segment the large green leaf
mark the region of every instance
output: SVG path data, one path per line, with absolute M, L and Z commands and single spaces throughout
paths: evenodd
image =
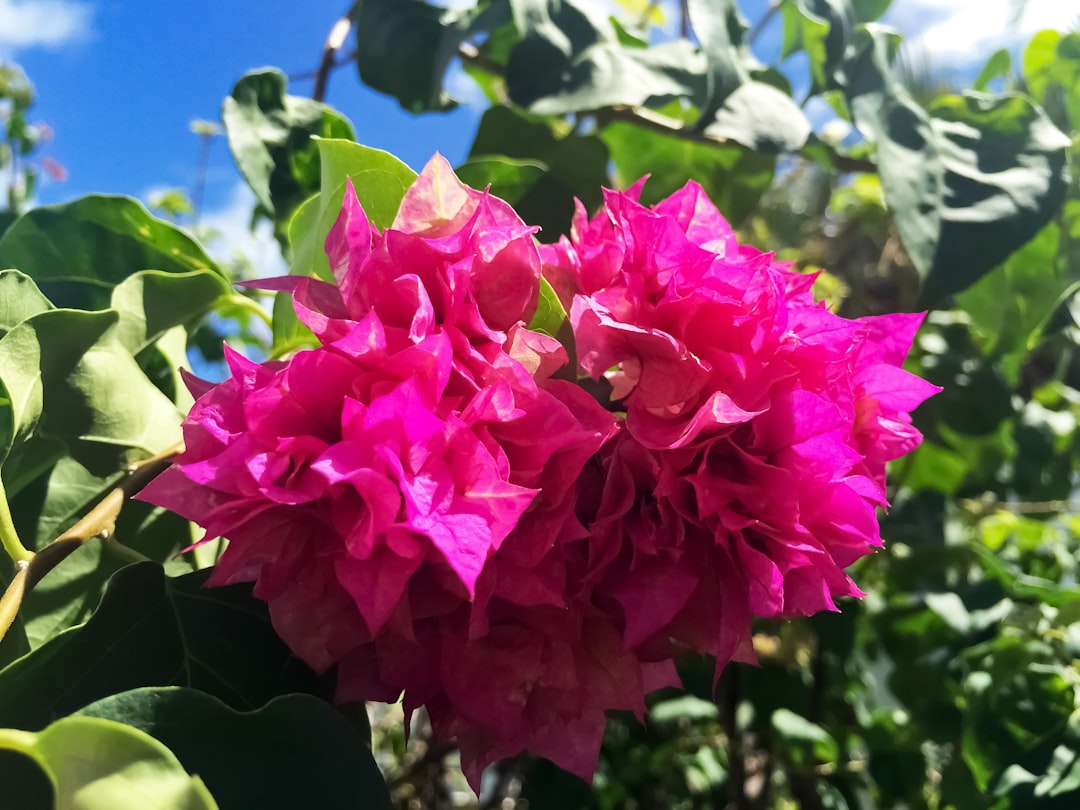
M 126 197 L 91 195 L 66 204 L 35 208 L 20 217 L 0 238 L 0 268 L 15 268 L 32 277 L 45 296 L 56 306 L 94 310 L 109 307 L 112 287 L 137 271 L 152 269 L 172 273 L 216 270 L 216 266 L 197 242 L 176 226 L 154 217 L 137 201 Z
M 891 44 L 889 36 L 877 28 L 863 30 L 859 54 L 848 67 L 848 100 L 858 127 L 877 145 L 877 161 L 885 196 L 904 246 L 923 279 L 923 301 L 928 304 L 965 289 L 1034 236 L 1061 207 L 1066 189 L 1066 150 L 1070 142 L 1028 98 L 1018 95 L 990 96 L 979 94 L 939 97 L 929 113 L 921 109 L 892 77 L 888 61 Z
M 322 139 L 317 144 L 321 161 L 320 193 L 306 202 L 297 210 L 289 223 L 288 231 L 292 254 L 290 274 L 317 277 L 328 281 L 333 278 L 325 253 L 325 241 L 341 209 L 347 184 L 351 180 L 356 194 L 372 224 L 384 229 L 392 223 L 405 193 L 417 176 L 413 170 L 389 153 L 344 140 Z M 281 293 L 275 302 L 273 334 L 275 350 L 294 345 L 307 331 L 295 316 L 289 296 Z
M 737 225 L 757 207 L 758 201 L 771 184 L 776 161 L 775 157 L 738 147 L 696 143 L 673 135 L 665 135 L 625 123 L 613 123 L 600 132 L 611 153 L 619 184 L 625 186 L 647 174 L 651 175 L 642 196 L 643 203 L 651 204 L 678 190 L 689 180 L 699 182 L 724 216 Z
M 788 94 L 764 82 L 747 81 L 728 95 L 705 128 L 705 134 L 711 137 L 733 141 L 755 151 L 773 154 L 796 151 L 806 144 L 812 129 L 801 109 Z
M 54 308 L 29 276 L 17 270 L 0 270 L 0 338 L 22 321 L 34 315 Z
M 217 810 L 218 806 L 200 778 L 189 775 L 168 748 L 150 735 L 119 722 L 95 717 L 68 717 L 57 721 L 38 733 L 0 728 L 0 748 L 16 751 L 31 758 L 47 775 L 54 791 L 54 806 L 66 810 Z M 14 799 L 21 808 L 25 787 L 18 782 L 4 781 L 4 801 Z
M 643 48 L 624 45 L 610 21 L 598 17 L 587 7 L 572 0 L 511 0 L 515 22 L 523 38 L 511 51 L 506 71 L 507 90 L 513 102 L 536 113 L 558 114 L 616 106 L 639 106 L 651 101 L 687 96 L 700 105 L 707 91 L 707 62 L 701 52 L 685 39 Z
M 744 28 L 742 19 L 733 0 L 688 0 L 686 7 L 694 30 L 708 64 L 706 97 L 701 104 L 701 115 L 696 128 L 703 129 L 709 124 L 731 94 L 741 85 L 749 80 L 749 72 L 738 50 Z
M 957 304 L 971 316 L 972 322 L 985 339 L 987 354 L 1003 360 L 1003 371 L 1014 385 L 1018 380 L 1020 365 L 1038 342 L 1046 325 L 1062 302 L 1062 297 L 1070 287 L 1070 279 L 1062 272 L 1057 258 L 1061 228 L 1052 222 L 1001 264 L 957 296 Z
M 784 28 L 781 56 L 785 57 L 802 48 L 809 57 L 813 93 L 843 88 L 847 83 L 848 63 L 854 54 L 854 40 L 857 11 L 849 0 L 797 0 L 782 4 Z M 863 9 L 864 18 L 875 16 L 876 8 Z M 880 0 L 873 0 L 877 6 L 889 4 Z M 855 6 L 865 6 L 869 3 L 856 3 Z
M 117 331 L 120 342 L 135 356 L 159 339 L 170 329 L 191 324 L 211 310 L 218 299 L 229 293 L 229 287 L 220 275 L 208 272 L 168 273 L 157 270 L 147 270 L 132 274 L 112 290 L 111 305 L 120 315 Z
M 125 454 L 130 448 L 150 456 L 180 439 L 180 416 L 173 404 L 150 383 L 117 335 L 118 313 L 112 310 L 91 313 L 71 310 L 49 310 L 26 319 L 0 339 L 0 380 L 8 401 L 0 411 L 0 454 L 7 456 L 4 469 L 9 495 L 13 493 L 56 460 L 59 447 L 66 446 L 73 456 L 98 475 L 105 475 L 123 467 Z M 42 442 L 48 443 L 54 453 L 51 461 Z
M 393 95 L 405 109 L 414 112 L 449 109 L 456 103 L 443 89 L 444 76 L 452 60 L 457 57 L 459 45 L 472 33 L 493 28 L 510 19 L 506 3 L 498 2 L 485 8 L 457 9 L 434 6 L 422 0 L 358 0 L 350 11 L 356 34 L 356 59 L 361 80 L 375 89 Z
M 222 106 L 222 117 L 231 152 L 242 175 L 254 192 L 261 207 L 281 228 L 299 204 L 318 190 L 320 176 L 319 155 L 312 136 L 351 139 L 355 137 L 352 125 L 341 115 L 326 105 L 310 99 L 288 95 L 286 91 L 287 79 L 282 72 L 271 68 L 244 74 Z
M 359 810 L 389 810 L 391 804 L 383 779 L 364 738 L 341 714 L 322 701 L 308 695 L 293 694 L 275 698 L 265 706 L 249 712 L 238 712 L 215 698 L 193 689 L 173 688 L 143 688 L 107 697 L 80 710 L 78 714 L 122 722 L 154 737 L 170 749 L 190 772 L 199 774 L 223 810 L 283 807 L 355 808 Z
M 1025 49 L 1022 60 L 1022 70 L 1025 83 L 1033 98 L 1049 111 L 1059 114 L 1054 120 L 1068 119 L 1061 124 L 1074 132 L 1080 129 L 1080 31 L 1065 33 L 1054 30 L 1044 30 L 1035 35 Z
M 67 630 L 0 671 L 0 726 L 37 731 L 57 716 L 65 715 L 107 695 L 144 686 L 189 686 L 214 695 L 237 709 L 254 709 L 280 694 L 291 692 L 321 692 L 324 687 L 312 671 L 292 655 L 274 631 L 264 604 L 253 597 L 249 586 L 240 585 L 204 590 L 207 572 L 201 571 L 170 580 L 158 563 L 146 562 L 127 566 L 112 577 L 99 607 L 85 625 Z
M 568 232 L 574 209 L 574 198 L 579 198 L 590 212 L 601 204 L 603 186 L 607 184 L 608 149 L 598 136 L 557 135 L 549 121 L 528 116 L 504 106 L 497 106 L 485 111 L 469 154 L 469 160 L 458 169 L 459 178 L 478 189 L 491 184 L 492 193 L 508 201 L 528 224 L 538 225 L 543 229 L 539 237 L 545 241 L 555 241 L 559 235 Z

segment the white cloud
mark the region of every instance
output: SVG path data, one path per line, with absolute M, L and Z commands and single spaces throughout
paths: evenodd
M 0 0 L 0 51 L 13 51 L 35 47 L 55 49 L 73 42 L 84 40 L 90 35 L 95 8 L 90 3 L 73 0 Z
M 1028 0 L 1022 4 L 1015 0 L 894 0 L 883 21 L 898 28 L 904 35 L 907 46 L 927 54 L 932 65 L 961 68 L 980 66 L 996 49 L 1005 48 L 1015 52 L 1037 31 L 1048 28 L 1064 29 L 1075 23 L 1080 15 L 1080 5 L 1064 0 Z M 1016 19 L 1016 10 L 1022 7 L 1022 14 Z

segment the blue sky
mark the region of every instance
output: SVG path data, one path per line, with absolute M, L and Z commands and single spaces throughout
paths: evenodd
M 38 99 L 33 118 L 47 123 L 56 135 L 42 152 L 67 167 L 67 182 L 45 182 L 36 196 L 39 203 L 64 201 L 89 192 L 123 193 L 145 198 L 156 189 L 175 186 L 190 191 L 195 175 L 199 140 L 188 129 L 193 118 L 217 120 L 221 103 L 237 78 L 250 69 L 273 64 L 294 75 L 315 68 L 325 36 L 348 3 L 344 0 L 189 0 L 185 3 L 136 2 L 132 0 L 0 0 L 0 58 L 19 62 L 37 87 Z M 1010 12 L 1018 0 L 895 0 L 886 19 L 928 52 L 940 68 L 960 75 L 969 74 L 999 46 L 1017 47 L 1035 29 L 1066 26 L 1080 17 L 1080 0 L 1028 0 L 1022 21 L 1010 24 Z M 360 142 L 392 151 L 418 169 L 436 149 L 457 162 L 465 156 L 481 110 L 469 104 L 449 114 L 410 117 L 391 100 L 364 88 L 350 66 L 333 75 L 327 100 L 354 121 Z M 214 142 L 206 195 L 206 219 L 244 249 L 257 249 L 243 234 L 251 200 L 240 184 L 223 138 Z M 762 13 L 768 0 L 739 0 L 751 21 Z M 777 25 L 760 40 L 764 59 L 776 45 L 779 30 Z M 289 89 L 298 94 L 310 93 L 311 81 L 297 81 Z

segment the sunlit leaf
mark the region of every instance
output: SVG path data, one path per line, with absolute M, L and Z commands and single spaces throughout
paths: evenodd
M 19 218 L 0 238 L 0 268 L 15 268 L 32 277 L 43 294 L 56 306 L 94 310 L 109 307 L 112 288 L 137 271 L 153 269 L 167 273 L 190 273 L 194 271 L 216 271 L 216 266 L 197 242 L 176 226 L 154 217 L 137 201 L 126 197 L 90 195 L 66 204 L 34 208 Z
M 68 717 L 57 721 L 38 733 L 0 729 L 0 748 L 16 750 L 32 759 L 47 775 L 53 787 L 55 807 L 76 810 L 217 810 L 218 806 L 199 777 L 189 775 L 169 750 L 148 734 L 118 722 L 92 717 Z M 18 799 L 23 789 L 20 784 L 5 781 L 4 799 Z
M 222 117 L 231 152 L 241 173 L 253 191 L 262 209 L 282 227 L 296 207 L 319 188 L 320 173 L 319 156 L 313 137 L 354 139 L 354 131 L 348 120 L 326 105 L 307 98 L 288 95 L 286 76 L 278 70 L 267 69 L 248 73 L 239 80 L 223 105 Z

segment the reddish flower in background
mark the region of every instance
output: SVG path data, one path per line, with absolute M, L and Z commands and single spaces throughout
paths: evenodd
M 142 494 L 230 540 L 209 584 L 252 581 L 284 641 L 315 670 L 336 667 L 338 700 L 404 700 L 407 712 L 425 706 L 437 735 L 458 740 L 464 771 L 475 788 L 487 763 L 528 749 L 589 780 L 596 766 L 607 709 L 643 712 L 647 692 L 677 683 L 673 658 L 684 648 L 711 653 L 719 664 L 751 657 L 750 619 L 835 609 L 835 598 L 859 593 L 843 569 L 879 542 L 875 508 L 884 504 L 884 464 L 919 443 L 908 413 L 935 389 L 899 369 L 920 318 L 901 315 L 847 322 L 812 301 L 812 280 L 737 242 L 730 227 L 694 184 L 649 210 L 637 202 L 637 191 L 607 193 L 604 210 L 590 221 L 579 210 L 572 239 L 542 248 L 507 203 L 463 185 L 437 156 L 407 192 L 394 223 L 382 233 L 372 227 L 351 190 L 326 244 L 335 283 L 293 277 L 265 285 L 291 291 L 297 313 L 321 344 L 288 360 L 257 365 L 229 352 L 230 379 L 201 393 L 185 424 L 186 452 Z M 555 339 L 527 328 L 538 302 L 542 271 L 569 311 L 582 370 L 611 382 L 611 402 L 598 403 L 582 386 L 552 376 L 567 364 L 567 351 Z

